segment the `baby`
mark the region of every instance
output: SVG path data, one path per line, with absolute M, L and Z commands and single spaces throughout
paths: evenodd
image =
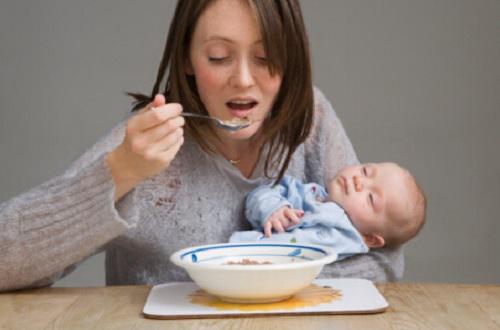
M 286 176 L 276 185 L 263 185 L 252 191 L 247 197 L 245 215 L 256 231 L 243 231 L 233 233 L 229 242 L 265 242 L 310 243 L 330 246 L 337 252 L 339 260 L 360 253 L 368 252 L 370 248 L 388 247 L 393 248 L 399 246 L 414 237 L 420 230 L 425 222 L 426 202 L 425 196 L 412 175 L 405 169 L 394 163 L 369 163 L 350 166 L 341 169 L 325 188 L 315 183 L 304 184 L 292 177 Z

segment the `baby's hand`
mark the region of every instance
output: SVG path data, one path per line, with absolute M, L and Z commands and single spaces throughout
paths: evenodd
M 293 209 L 287 206 L 284 206 L 273 213 L 264 224 L 263 228 L 264 230 L 265 237 L 271 237 L 273 228 L 277 233 L 282 233 L 289 227 L 300 223 L 300 217 L 304 216 L 304 211 L 297 209 Z

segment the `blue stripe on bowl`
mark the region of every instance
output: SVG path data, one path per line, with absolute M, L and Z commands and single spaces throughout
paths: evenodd
M 223 249 L 239 247 L 261 247 L 265 246 L 274 247 L 282 247 L 297 248 L 301 248 L 318 252 L 322 253 L 325 255 L 329 255 L 326 251 L 320 248 L 309 246 L 300 245 L 294 244 L 236 244 L 232 245 L 217 246 L 198 248 L 184 253 L 179 257 L 182 259 L 188 255 L 214 249 Z
M 311 258 L 304 256 L 294 256 L 279 254 L 244 254 L 240 255 L 222 256 L 217 256 L 204 259 L 200 259 L 192 262 L 200 263 L 217 260 L 230 259 L 246 258 L 253 257 L 288 257 L 305 260 L 315 260 Z
M 288 256 L 298 256 L 300 255 L 302 250 L 299 248 L 296 249 L 288 254 Z

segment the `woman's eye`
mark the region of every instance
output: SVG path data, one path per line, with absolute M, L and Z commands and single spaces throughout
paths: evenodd
M 264 63 L 267 63 L 267 57 L 256 57 L 257 60 Z
M 363 165 L 362 170 L 363 175 L 367 176 L 367 172 L 366 167 L 364 167 Z
M 369 197 L 369 201 L 372 207 L 373 205 L 374 207 L 374 201 L 373 196 L 370 192 Z
M 226 60 L 228 58 L 224 57 L 209 57 L 209 61 L 212 62 L 216 63 L 220 63 Z

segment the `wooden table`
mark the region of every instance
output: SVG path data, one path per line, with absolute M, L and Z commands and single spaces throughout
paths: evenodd
M 226 329 L 351 329 L 401 329 L 418 328 L 441 329 L 453 328 L 462 329 L 500 329 L 500 285 L 464 285 L 442 284 L 395 283 L 376 285 L 391 305 L 385 313 L 369 315 L 344 315 L 237 318 L 193 320 L 155 320 L 145 319 L 141 314 L 150 286 L 133 286 L 90 288 L 49 288 L 0 294 L 0 329 L 76 329 L 80 328 L 101 329 L 205 329 L 209 328 Z

